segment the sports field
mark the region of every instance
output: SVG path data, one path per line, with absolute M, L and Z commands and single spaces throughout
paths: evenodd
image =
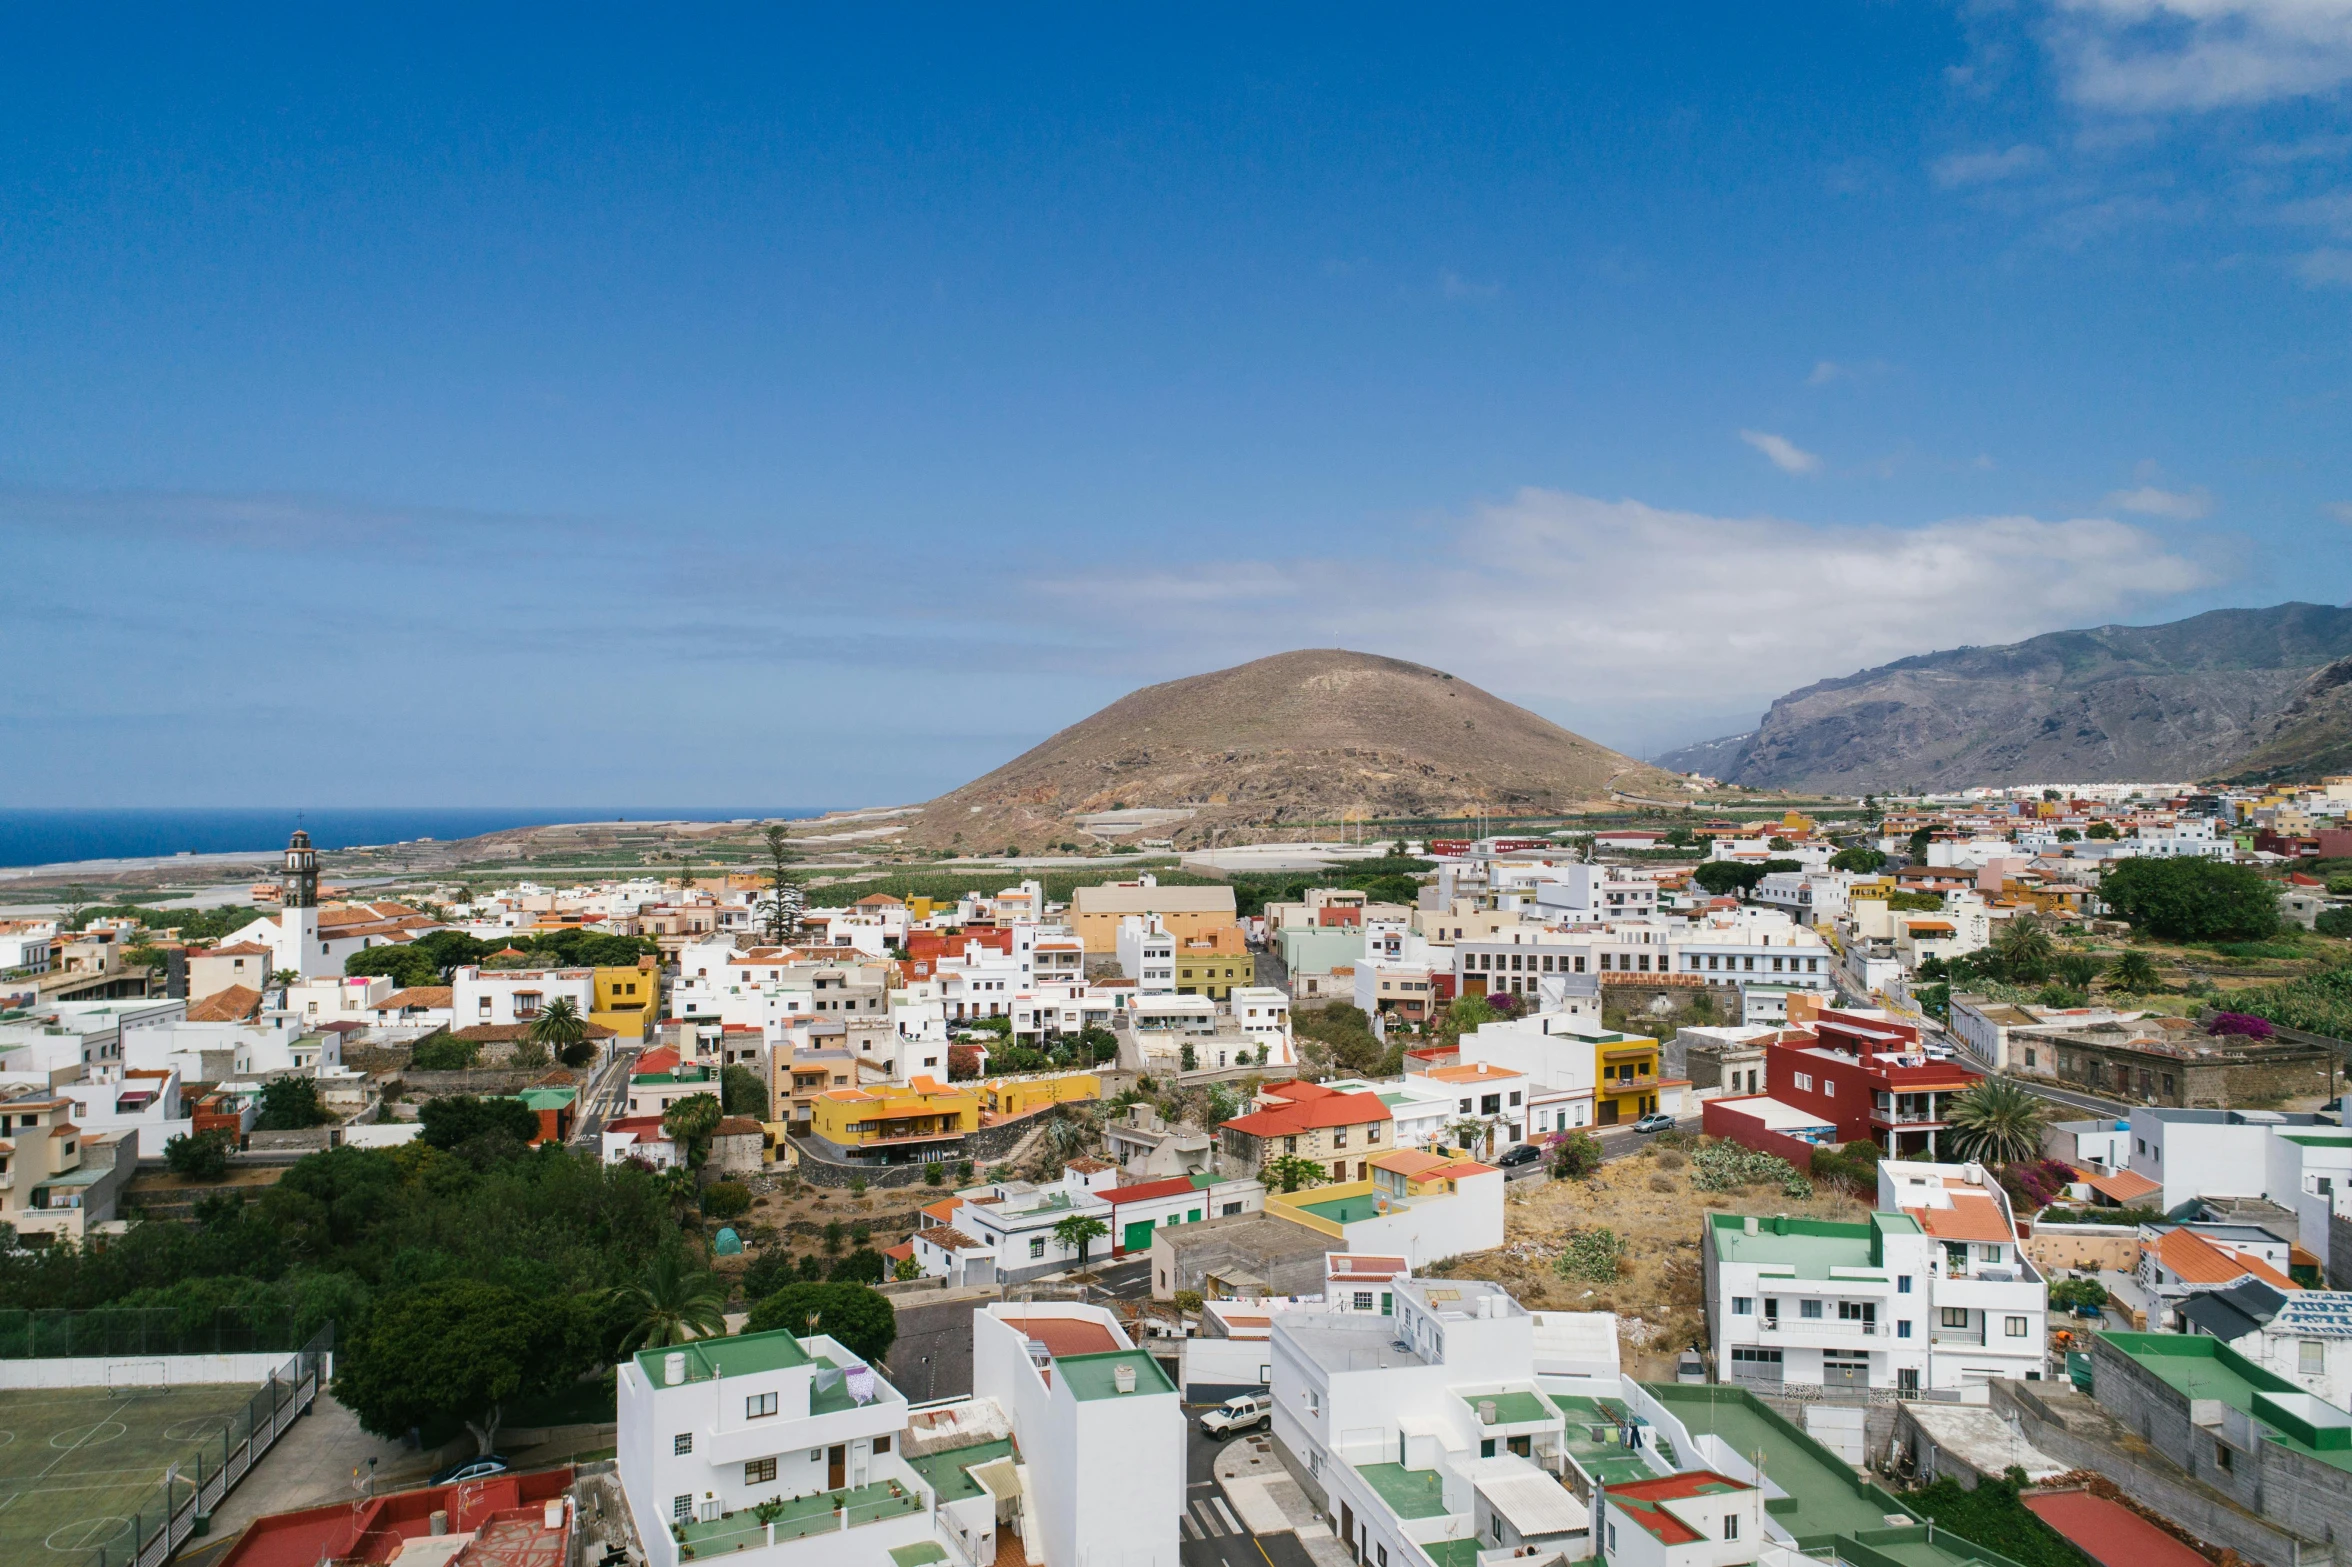
M 250 1384 L 141 1389 L 0 1389 L 0 1563 L 78 1567 L 107 1546 L 112 1560 L 128 1559 L 134 1513 L 147 1508 L 150 1532 L 159 1520 L 164 1474 L 176 1463 L 187 1476 L 200 1449 L 210 1467 L 220 1463 L 223 1436 L 258 1390 Z

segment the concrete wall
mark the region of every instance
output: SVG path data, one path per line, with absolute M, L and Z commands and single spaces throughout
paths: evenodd
M 258 1386 L 288 1365 L 292 1352 L 281 1350 L 266 1353 L 168 1356 L 76 1357 L 0 1360 L 0 1389 L 173 1387 L 206 1384 L 249 1384 Z

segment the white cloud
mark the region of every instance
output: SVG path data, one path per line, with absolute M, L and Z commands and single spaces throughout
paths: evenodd
M 1643 705 L 1718 713 L 1761 704 L 1793 687 L 1934 648 L 2004 642 L 2055 629 L 2100 623 L 2208 583 L 2209 573 L 2130 524 L 2103 518 L 1970 517 L 1905 528 L 1723 518 L 1530 488 L 1432 532 L 1428 553 L 1290 560 L 1247 571 L 1248 598 L 1221 604 L 1212 589 L 1233 567 L 1181 574 L 1193 590 L 1138 584 L 1116 573 L 1050 585 L 1056 615 L 1091 622 L 1128 655 L 1156 642 L 1197 658 L 1200 646 L 1230 647 L 1234 661 L 1300 645 L 1362 646 L 1431 663 L 1563 718 L 1604 728 L 1637 724 Z M 1633 584 L 1671 604 L 1671 613 L 1619 613 L 1606 606 Z M 1366 606 L 1398 609 L 1380 616 L 1377 641 L 1367 629 Z M 1284 595 L 1266 596 L 1269 570 L 1287 584 Z M 1824 613 L 1839 604 L 1871 606 L 1869 614 Z
M 2202 487 L 2186 491 L 2169 491 L 2150 484 L 2131 489 L 2112 492 L 2101 502 L 2104 506 L 2137 514 L 2177 520 L 2194 520 L 2206 516 L 2211 511 L 2211 496 Z
M 2215 109 L 2325 93 L 2352 79 L 2352 5 L 2343 0 L 2058 0 L 2051 38 L 2070 97 L 2089 107 L 2131 113 Z
M 2326 514 L 2340 522 L 2352 525 L 2352 503 L 2345 502 L 2325 503 L 2321 509 Z
M 1772 464 L 1783 472 L 1793 475 L 1812 474 L 1820 469 L 1822 461 L 1819 455 L 1803 450 L 1781 435 L 1744 429 L 1738 432 L 1740 439 L 1764 455 Z
M 1935 183 L 1945 189 L 1996 182 L 2038 167 L 2046 158 L 2039 146 L 2020 143 L 2002 150 L 1949 155 L 1931 164 L 1930 173 Z
M 2313 287 L 2336 286 L 2352 286 L 2352 250 L 2328 247 L 2304 253 L 2294 259 L 2294 270 L 2304 283 Z
M 1500 283 L 1470 281 L 1450 269 L 1440 272 L 1440 290 L 1443 297 L 1450 300 L 1488 301 L 1496 298 L 1502 292 Z

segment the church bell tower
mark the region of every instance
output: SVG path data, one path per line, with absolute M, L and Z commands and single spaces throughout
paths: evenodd
M 305 829 L 295 829 L 285 852 L 276 967 L 309 978 L 334 973 L 319 938 L 317 854 Z

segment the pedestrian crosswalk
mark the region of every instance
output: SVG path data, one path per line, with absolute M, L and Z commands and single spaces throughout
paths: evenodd
M 1194 1500 L 1182 1518 L 1184 1539 L 1191 1540 L 1247 1535 L 1246 1531 L 1220 1496 Z

